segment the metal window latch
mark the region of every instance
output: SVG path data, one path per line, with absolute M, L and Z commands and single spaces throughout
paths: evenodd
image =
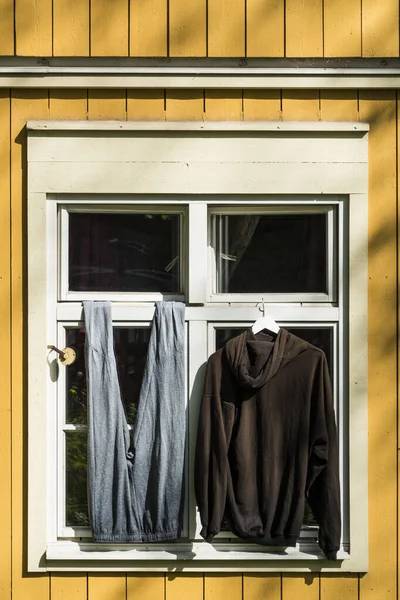
M 48 345 L 47 348 L 54 351 L 59 354 L 59 359 L 61 363 L 65 366 L 66 366 L 70 365 L 74 363 L 76 359 L 76 353 L 74 349 L 70 347 L 67 347 L 62 350 L 59 350 L 56 346 L 52 345 Z

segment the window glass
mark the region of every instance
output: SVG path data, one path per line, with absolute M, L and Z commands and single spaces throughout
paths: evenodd
M 66 526 L 89 526 L 88 506 L 87 497 L 87 432 L 65 432 L 66 458 Z
M 127 419 L 130 426 L 134 424 L 150 336 L 150 328 L 121 328 L 113 327 L 115 353 L 117 364 L 121 394 Z M 64 432 L 66 437 L 66 482 L 66 526 L 89 526 L 87 498 L 87 434 L 85 426 L 85 431 L 70 431 Z M 66 374 L 67 380 L 67 393 L 66 420 L 68 424 L 87 425 L 86 371 L 84 354 L 85 334 L 85 329 L 67 329 L 67 345 L 74 347 L 77 353 L 77 360 L 67 368 Z
M 217 265 L 217 293 L 327 293 L 327 226 L 325 213 L 307 214 L 217 215 L 213 216 L 213 246 L 215 250 Z
M 131 213 L 78 213 L 70 212 L 69 217 L 69 291 L 92 291 L 157 292 L 172 293 L 180 291 L 180 215 L 152 213 L 145 214 Z
M 113 327 L 114 346 L 122 398 L 128 422 L 132 424 L 134 423 L 142 379 L 150 336 L 150 328 L 123 328 Z M 70 328 L 66 331 L 67 346 L 72 347 L 76 350 L 77 358 L 75 362 L 66 369 L 67 391 L 66 422 L 72 424 L 87 424 L 86 372 L 84 352 L 85 338 L 85 329 Z

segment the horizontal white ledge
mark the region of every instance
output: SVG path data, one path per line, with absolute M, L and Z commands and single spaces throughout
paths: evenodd
M 251 545 L 247 546 L 232 542 L 220 543 L 213 545 L 202 542 L 196 543 L 148 544 L 99 544 L 88 542 L 59 541 L 47 545 L 46 560 L 102 561 L 116 562 L 127 561 L 160 561 L 173 562 L 182 561 L 189 563 L 200 561 L 278 561 L 282 562 L 298 560 L 317 561 L 328 562 L 316 543 L 308 543 L 297 544 L 296 548 L 271 548 L 267 549 L 260 546 Z M 343 547 L 338 553 L 338 560 L 349 560 L 349 554 Z
M 136 88 L 169 89 L 299 89 L 303 88 L 320 89 L 396 89 L 400 87 L 400 74 L 398 69 L 388 69 L 386 73 L 381 69 L 371 69 L 367 72 L 363 69 L 347 69 L 251 69 L 233 68 L 229 69 L 178 68 L 159 67 L 151 68 L 116 67 L 116 69 L 88 67 L 51 67 L 11 68 L 7 71 L 4 66 L 0 71 L 0 87 L 11 88 L 119 88 L 132 89 Z
M 314 305 L 306 306 L 288 306 L 267 305 L 267 311 L 277 322 L 288 323 L 306 322 L 311 325 L 315 323 L 335 323 L 339 317 L 339 308 L 330 306 L 327 302 L 327 306 L 319 307 Z M 203 307 L 185 307 L 185 320 L 192 320 L 215 322 L 248 322 L 255 321 L 260 315 L 259 304 L 255 302 L 253 305 L 237 307 L 215 307 L 211 306 Z M 141 306 L 118 303 L 112 305 L 112 319 L 117 322 L 141 321 L 150 322 L 154 314 L 154 306 Z M 57 321 L 83 321 L 83 311 L 82 304 L 77 302 L 62 302 L 57 304 Z M 105 294 L 102 299 L 107 299 Z
M 123 130 L 130 131 L 217 131 L 272 132 L 276 131 L 299 132 L 367 132 L 369 128 L 369 123 L 347 122 L 336 122 L 318 121 L 312 122 L 292 121 L 288 122 L 274 121 L 167 121 L 129 121 L 107 120 L 91 121 L 75 120 L 29 120 L 26 125 L 27 129 L 33 131 L 119 131 Z

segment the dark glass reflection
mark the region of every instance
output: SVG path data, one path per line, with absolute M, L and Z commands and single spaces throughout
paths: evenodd
M 87 434 L 78 432 L 66 432 L 66 526 L 89 526 L 89 522 L 87 496 Z
M 130 424 L 134 423 L 150 336 L 150 328 L 122 328 L 114 327 L 113 331 L 114 335 L 114 345 L 121 393 L 127 419 Z M 86 370 L 84 354 L 85 334 L 85 329 L 67 329 L 67 346 L 73 346 L 77 353 L 77 361 L 67 368 L 67 395 L 66 422 L 74 424 L 87 424 Z
M 171 292 L 180 292 L 179 270 L 180 266 L 180 216 L 175 214 L 149 214 L 69 213 L 69 290 L 74 291 Z
M 296 214 L 276 215 L 215 215 L 213 226 L 217 265 L 217 293 L 327 293 L 326 278 L 327 273 L 326 260 L 327 243 L 326 236 L 326 214 Z

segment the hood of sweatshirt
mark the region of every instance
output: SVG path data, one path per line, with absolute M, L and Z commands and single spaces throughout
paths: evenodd
M 301 353 L 311 347 L 309 343 L 281 328 L 275 338 L 265 330 L 255 334 L 249 329 L 227 342 L 224 348 L 224 352 L 231 369 L 237 379 L 240 386 L 249 389 L 257 389 L 261 387 L 268 381 L 281 369 Z

